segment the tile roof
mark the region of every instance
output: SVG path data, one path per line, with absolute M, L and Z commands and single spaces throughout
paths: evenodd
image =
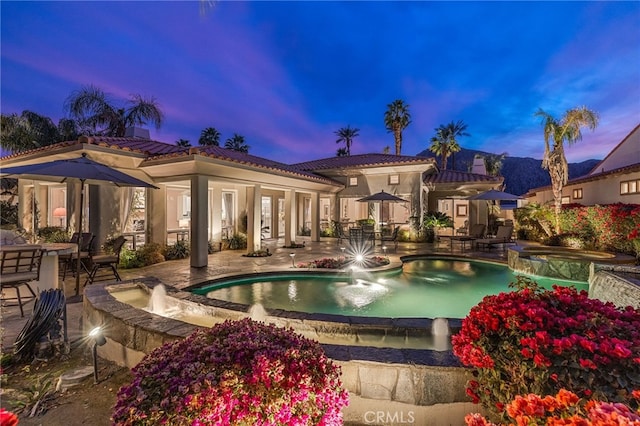
M 466 182 L 489 183 L 497 183 L 502 181 L 503 177 L 498 177 L 453 170 L 446 170 L 426 175 L 424 178 L 424 183 L 455 183 Z
M 435 164 L 435 160 L 431 158 L 411 156 L 400 156 L 389 154 L 378 154 L 373 153 L 338 157 L 332 157 L 300 163 L 292 164 L 291 167 L 301 170 L 315 171 L 344 168 L 347 167 L 367 167 L 400 165 L 423 164 Z
M 152 156 L 146 159 L 140 166 L 144 166 L 146 161 L 175 157 L 184 156 L 195 154 L 230 162 L 247 165 L 258 168 L 278 171 L 284 173 L 312 180 L 339 186 L 343 186 L 343 184 L 327 177 L 305 170 L 298 169 L 290 165 L 245 153 L 217 146 L 200 146 L 196 147 L 192 147 L 182 151 Z
M 569 179 L 564 187 L 571 185 L 604 179 L 611 175 L 623 174 L 627 173 L 640 172 L 640 163 L 634 164 L 591 175 L 585 175 L 577 178 Z M 551 190 L 552 186 L 550 185 L 529 189 L 523 196 L 526 197 L 535 195 L 535 193 L 540 191 Z

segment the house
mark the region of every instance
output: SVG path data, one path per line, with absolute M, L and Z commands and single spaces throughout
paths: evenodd
M 576 203 L 588 205 L 621 203 L 632 204 L 640 204 L 640 123 L 599 163 L 587 175 L 569 180 L 562 189 L 562 204 Z M 551 186 L 546 186 L 529 190 L 524 196 L 528 202 L 535 202 L 542 205 L 553 203 L 553 195 Z
M 295 164 L 287 164 L 215 146 L 184 148 L 140 137 L 83 136 L 78 139 L 7 156 L 0 159 L 2 168 L 77 157 L 83 155 L 154 185 L 159 189 L 123 188 L 108 184 L 86 185 L 83 228 L 95 234 L 99 243 L 117 234 L 124 234 L 132 241 L 166 243 L 184 239 L 191 243 L 191 267 L 207 266 L 208 242 L 221 242 L 239 232 L 246 232 L 248 251 L 261 249 L 263 238 L 282 238 L 288 246 L 301 234 L 317 242 L 333 220 L 351 223 L 364 218 L 382 219 L 387 224 L 408 224 L 427 210 L 441 210 L 454 218 L 458 227 L 487 217 L 482 205 L 464 200 L 466 196 L 500 186 L 503 179 L 475 173 L 439 171 L 433 158 L 384 154 L 369 154 L 329 158 Z M 49 225 L 77 229 L 80 183 L 70 179 L 64 183 L 19 179 L 18 192 L 19 216 L 26 231 Z M 404 199 L 407 203 L 364 203 L 357 200 L 383 189 Z

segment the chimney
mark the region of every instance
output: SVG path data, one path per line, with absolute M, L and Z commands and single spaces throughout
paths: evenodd
M 471 172 L 475 174 L 486 175 L 487 175 L 486 165 L 484 157 L 475 157 L 473 161 Z
M 137 127 L 129 127 L 125 130 L 125 134 L 124 136 L 128 138 L 133 138 L 150 140 L 150 134 L 148 129 L 141 128 Z

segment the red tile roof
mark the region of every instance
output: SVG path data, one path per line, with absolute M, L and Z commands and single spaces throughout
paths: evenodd
M 424 178 L 424 183 L 455 183 L 466 182 L 489 183 L 498 183 L 502 181 L 503 177 L 498 177 L 452 170 L 446 170 L 435 173 L 426 175 Z
M 432 158 L 409 156 L 400 156 L 388 154 L 375 154 L 366 154 L 336 157 L 331 157 L 323 159 L 293 164 L 290 166 L 300 170 L 313 170 L 318 171 L 323 170 L 336 169 L 348 167 L 369 167 L 399 165 L 422 164 L 435 164 L 435 160 Z

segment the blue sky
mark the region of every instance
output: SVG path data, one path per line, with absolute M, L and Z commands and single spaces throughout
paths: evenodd
M 388 103 L 400 98 L 410 105 L 412 122 L 404 133 L 402 154 L 413 155 L 427 148 L 437 126 L 463 119 L 471 136 L 458 139 L 463 147 L 540 159 L 543 151 L 542 128 L 534 113 L 539 107 L 558 117 L 571 107 L 584 105 L 600 113 L 600 127 L 567 151 L 569 161 L 602 158 L 640 122 L 640 2 L 218 2 L 203 15 L 198 2 L 1 2 L 1 112 L 7 114 L 29 109 L 57 120 L 66 115 L 62 105 L 71 92 L 91 83 L 111 94 L 116 104 L 122 104 L 131 92 L 156 97 L 167 117 L 161 130 L 150 129 L 153 138 L 170 144 L 183 137 L 196 145 L 201 130 L 212 125 L 222 133 L 222 141 L 236 133 L 243 135 L 253 154 L 288 163 L 334 156 L 337 148 L 335 130 L 348 125 L 361 129 L 352 147 L 352 154 L 381 152 L 386 145 L 394 149 L 393 136 L 384 129 L 383 116 Z

